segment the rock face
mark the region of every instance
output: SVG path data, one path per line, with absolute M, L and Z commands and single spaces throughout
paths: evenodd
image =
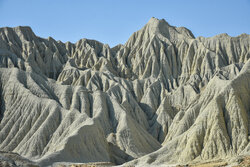
M 94 40 L 82 39 L 75 44 L 56 41 L 52 38 L 44 39 L 36 36 L 29 27 L 0 28 L 0 150 L 15 152 L 44 166 L 59 162 L 111 162 L 116 164 L 137 165 L 148 165 L 186 163 L 193 161 L 201 161 L 250 154 L 250 39 L 250 35 L 244 34 L 237 37 L 231 37 L 226 34 L 222 34 L 209 38 L 200 37 L 195 38 L 191 31 L 183 27 L 175 27 L 170 25 L 164 20 L 152 19 L 140 30 L 134 33 L 124 45 L 119 45 L 113 48 Z
M 29 161 L 29 160 L 22 157 L 18 154 L 16 153 L 6 152 L 0 151 L 0 166 L 3 167 L 40 167 L 34 163 L 35 162 Z

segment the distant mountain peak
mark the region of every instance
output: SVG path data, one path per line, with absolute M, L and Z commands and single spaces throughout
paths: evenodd
M 129 39 L 125 45 L 134 46 L 138 44 L 139 45 L 143 44 L 142 43 L 152 39 L 157 36 L 159 38 L 164 40 L 165 41 L 175 42 L 177 41 L 193 39 L 195 38 L 192 32 L 188 29 L 184 27 L 178 27 L 172 26 L 164 19 L 160 19 L 153 17 L 152 17 L 143 28 L 133 34 Z
M 172 26 L 164 19 L 160 19 L 153 17 L 152 17 L 144 27 L 147 28 L 150 34 L 160 34 L 164 36 L 169 39 L 183 38 L 180 36 L 183 36 L 185 38 L 195 38 L 192 32 L 188 29 L 184 27 L 178 27 Z
M 149 32 L 149 33 L 153 33 L 154 34 L 158 33 L 169 34 L 165 31 L 168 31 L 169 27 L 169 24 L 163 19 L 161 19 L 161 20 L 154 17 L 152 17 L 145 26 L 146 27 L 148 28 Z
M 36 36 L 32 30 L 31 27 L 27 26 L 18 26 L 16 27 L 12 27 L 14 28 L 8 27 L 6 27 L 0 28 L 0 33 L 4 33 L 5 35 L 9 37 L 15 35 L 16 35 L 20 38 L 24 40 L 29 41 L 33 40 L 37 37 Z
M 165 24 L 169 25 L 166 21 L 165 19 L 160 19 L 153 17 L 151 17 L 147 24 L 148 25 L 152 25 L 159 26 L 161 24 Z

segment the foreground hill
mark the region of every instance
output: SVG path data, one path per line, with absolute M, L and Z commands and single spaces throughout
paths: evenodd
M 222 34 L 209 38 L 200 37 L 195 38 L 191 31 L 183 27 L 175 27 L 170 25 L 164 20 L 152 19 L 140 30 L 134 33 L 124 45 L 119 45 L 113 48 L 94 40 L 82 39 L 75 44 L 56 41 L 52 38 L 44 39 L 36 36 L 29 27 L 0 28 L 0 150 L 15 152 L 33 161 L 42 166 L 50 165 L 56 162 L 74 162 L 78 163 L 99 162 L 110 162 L 115 164 L 138 165 L 181 164 L 234 157 L 241 155 L 250 155 L 250 51 L 250 35 L 244 34 L 237 37 L 231 37 L 226 34 Z

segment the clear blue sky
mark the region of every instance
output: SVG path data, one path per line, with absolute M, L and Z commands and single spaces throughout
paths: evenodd
M 30 26 L 37 35 L 46 38 L 50 35 L 57 40 L 75 42 L 82 38 L 94 39 L 113 46 L 120 43 L 125 43 L 132 33 L 138 30 L 147 23 L 150 17 L 163 18 L 172 25 L 177 26 L 183 26 L 188 28 L 193 32 L 195 36 L 203 36 L 207 37 L 222 33 L 227 33 L 232 36 L 236 36 L 242 33 L 250 34 L 250 0 L 87 0 L 0 0 L 0 27 L 10 26 L 11 27 L 22 25 Z

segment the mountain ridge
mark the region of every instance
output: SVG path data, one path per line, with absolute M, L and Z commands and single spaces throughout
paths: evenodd
M 116 164 L 135 165 L 151 165 L 185 163 L 196 161 L 203 161 L 249 154 L 250 107 L 247 102 L 250 98 L 249 77 L 250 35 L 244 34 L 237 37 L 229 37 L 226 33 L 209 38 L 199 37 L 195 38 L 190 30 L 169 25 L 165 20 L 151 18 L 149 22 L 140 30 L 132 34 L 126 43 L 112 48 L 95 40 L 82 39 L 75 43 L 57 41 L 52 38 L 45 39 L 36 36 L 29 27 L 7 28 L 0 28 L 0 121 L 0 150 L 15 152 L 44 166 L 63 161 L 84 163 L 89 162 L 111 162 Z
M 189 33 L 190 35 L 187 36 L 193 36 L 193 38 L 200 38 L 198 37 L 207 38 L 212 38 L 218 36 L 224 35 L 228 36 L 232 38 L 236 38 L 242 36 L 246 36 L 247 34 L 247 36 L 250 34 L 244 33 L 240 34 L 236 36 L 231 36 L 226 33 L 217 34 L 217 35 L 207 37 L 201 36 L 199 36 L 195 37 L 191 31 L 187 28 L 182 26 L 180 27 L 173 26 L 168 23 L 165 19 L 158 19 L 154 17 L 151 17 L 145 26 L 150 23 L 151 20 L 155 20 L 162 21 L 166 22 L 169 26 L 176 28 L 183 29 Z M 28 30 L 34 34 L 35 34 L 30 26 L 21 26 L 11 27 L 7 26 L 5 27 L 1 27 L 0 29 L 17 29 L 24 28 Z M 87 39 L 87 38 L 82 38 L 80 39 L 75 42 L 68 41 L 64 42 L 62 42 L 59 38 L 58 40 L 54 39 L 55 41 L 65 43 L 65 44 L 68 43 L 75 44 L 81 40 L 83 39 Z M 49 36 L 49 37 L 45 38 L 47 37 L 38 37 L 44 39 L 52 38 L 53 40 L 53 37 Z M 118 44 L 110 48 L 118 47 L 116 46 L 120 45 L 125 45 L 120 43 L 121 44 Z M 100 41 L 93 39 L 88 39 L 89 40 Z M 103 44 L 105 43 L 99 42 Z M 109 45 L 108 43 L 107 45 Z

